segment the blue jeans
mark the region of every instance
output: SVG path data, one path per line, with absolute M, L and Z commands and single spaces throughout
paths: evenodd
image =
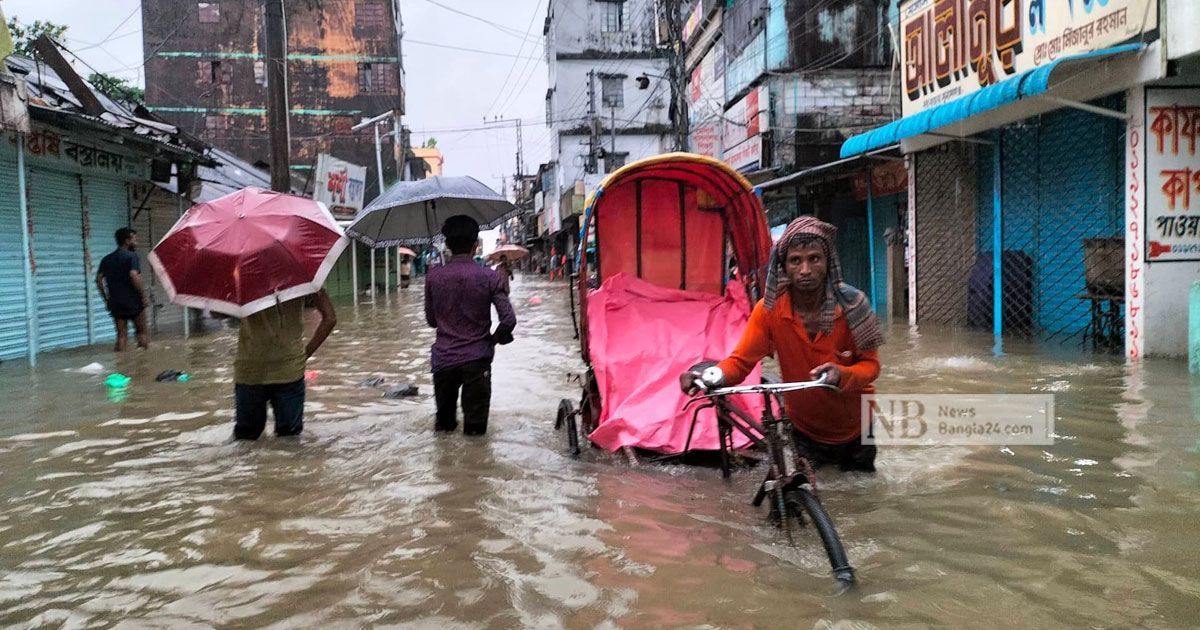
M 272 409 L 275 421 L 275 433 L 280 436 L 298 436 L 303 430 L 303 410 L 306 390 L 304 379 L 292 383 L 259 385 L 235 384 L 235 417 L 234 438 L 239 439 L 255 440 L 262 434 L 266 424 L 266 409 L 268 402 Z

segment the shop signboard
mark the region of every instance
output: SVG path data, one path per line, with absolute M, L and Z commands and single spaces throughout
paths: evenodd
M 737 170 L 751 170 L 762 166 L 763 141 L 762 134 L 767 130 L 769 118 L 768 110 L 769 98 L 766 86 L 757 86 L 724 113 L 723 160 Z
M 1146 184 L 1146 258 L 1148 262 L 1200 260 L 1200 155 L 1197 151 L 1200 140 L 1200 88 L 1148 88 L 1146 92 L 1145 147 L 1146 156 L 1144 180 Z
M 367 169 L 322 153 L 317 158 L 313 199 L 326 205 L 336 219 L 352 219 L 363 209 Z

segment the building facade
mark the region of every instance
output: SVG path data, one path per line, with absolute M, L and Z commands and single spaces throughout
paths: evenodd
M 539 203 L 544 214 L 543 229 L 552 236 L 560 252 L 573 250 L 586 197 L 604 175 L 627 163 L 672 149 L 669 113 L 671 97 L 664 21 L 655 0 L 563 0 L 552 3 L 544 27 L 546 57 L 549 69 L 549 87 L 546 97 L 546 119 L 552 133 L 550 162 L 543 172 Z
M 905 36 L 900 75 L 904 118 L 847 140 L 840 153 L 848 159 L 899 143 L 909 165 L 910 188 L 906 220 L 910 322 L 913 326 L 973 328 L 997 351 L 1028 342 L 1118 351 L 1134 362 L 1144 356 L 1180 356 L 1187 352 L 1189 287 L 1200 274 L 1200 177 L 1196 147 L 1200 123 L 1200 36 L 1195 35 L 1195 3 L 1146 0 L 1112 0 L 1071 11 L 1066 6 L 1038 3 L 989 3 L 981 17 L 990 33 L 983 56 L 966 54 L 979 43 L 949 28 L 974 10 L 964 2 L 949 2 L 935 12 L 927 1 L 904 1 L 895 28 Z
M 360 120 L 388 112 L 404 115 L 405 77 L 401 54 L 401 18 L 398 0 L 286 0 L 285 7 L 287 37 L 291 151 L 291 169 L 301 183 L 311 171 L 320 152 L 369 168 L 366 199 L 379 194 L 372 130 L 350 131 Z M 263 37 L 264 10 L 261 0 L 214 0 L 207 2 L 181 2 L 173 0 L 142 0 L 147 108 L 188 132 L 253 164 L 270 162 L 266 110 L 267 95 Z M 395 150 L 402 133 L 384 135 L 384 161 L 385 181 L 398 180 L 396 165 L 405 163 L 405 152 Z

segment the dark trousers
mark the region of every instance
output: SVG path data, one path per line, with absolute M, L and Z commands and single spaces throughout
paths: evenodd
M 435 429 L 439 431 L 454 431 L 457 427 L 456 415 L 460 389 L 463 414 L 463 432 L 468 435 L 483 435 L 487 429 L 491 391 L 491 359 L 482 359 L 457 366 L 440 370 L 433 374 L 433 381 L 436 406 L 436 418 Z
M 819 468 L 825 465 L 837 465 L 842 471 L 856 471 L 875 472 L 874 462 L 877 450 L 875 445 L 865 445 L 861 443 L 861 438 L 842 444 L 826 444 L 814 441 L 799 430 L 793 429 L 792 434 L 797 450 L 808 459 L 814 468 Z
M 298 436 L 303 430 L 303 412 L 306 389 L 304 379 L 292 383 L 260 385 L 235 384 L 235 418 L 234 437 L 238 439 L 255 440 L 263 433 L 266 423 L 266 413 L 268 402 L 272 409 L 275 421 L 275 434 L 281 436 Z

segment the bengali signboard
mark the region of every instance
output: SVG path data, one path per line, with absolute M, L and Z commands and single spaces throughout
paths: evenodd
M 900 7 L 902 71 L 904 82 L 903 114 L 907 116 L 940 105 L 1061 57 L 1096 50 L 1123 42 L 1157 27 L 1157 0 L 909 0 Z
M 1200 156 L 1196 153 L 1200 137 L 1200 88 L 1147 88 L 1146 93 L 1145 179 L 1146 183 L 1146 259 L 1151 262 L 1190 260 L 1200 260 Z
M 769 118 L 767 110 L 769 99 L 766 86 L 758 86 L 750 91 L 745 97 L 738 101 L 724 114 L 723 130 L 723 160 L 737 170 L 750 170 L 760 167 L 762 162 L 763 144 L 762 133 L 767 130 Z
M 123 154 L 109 149 L 110 144 L 86 142 L 76 136 L 64 136 L 52 129 L 35 125 L 25 140 L 25 154 L 31 161 L 55 168 L 82 174 L 94 174 L 125 179 L 142 180 L 149 179 L 148 159 Z M 15 133 L 8 134 L 10 145 L 17 146 L 17 137 Z
M 355 165 L 323 153 L 318 155 L 315 178 L 314 200 L 325 203 L 336 219 L 350 219 L 363 209 L 367 171 L 365 167 Z

